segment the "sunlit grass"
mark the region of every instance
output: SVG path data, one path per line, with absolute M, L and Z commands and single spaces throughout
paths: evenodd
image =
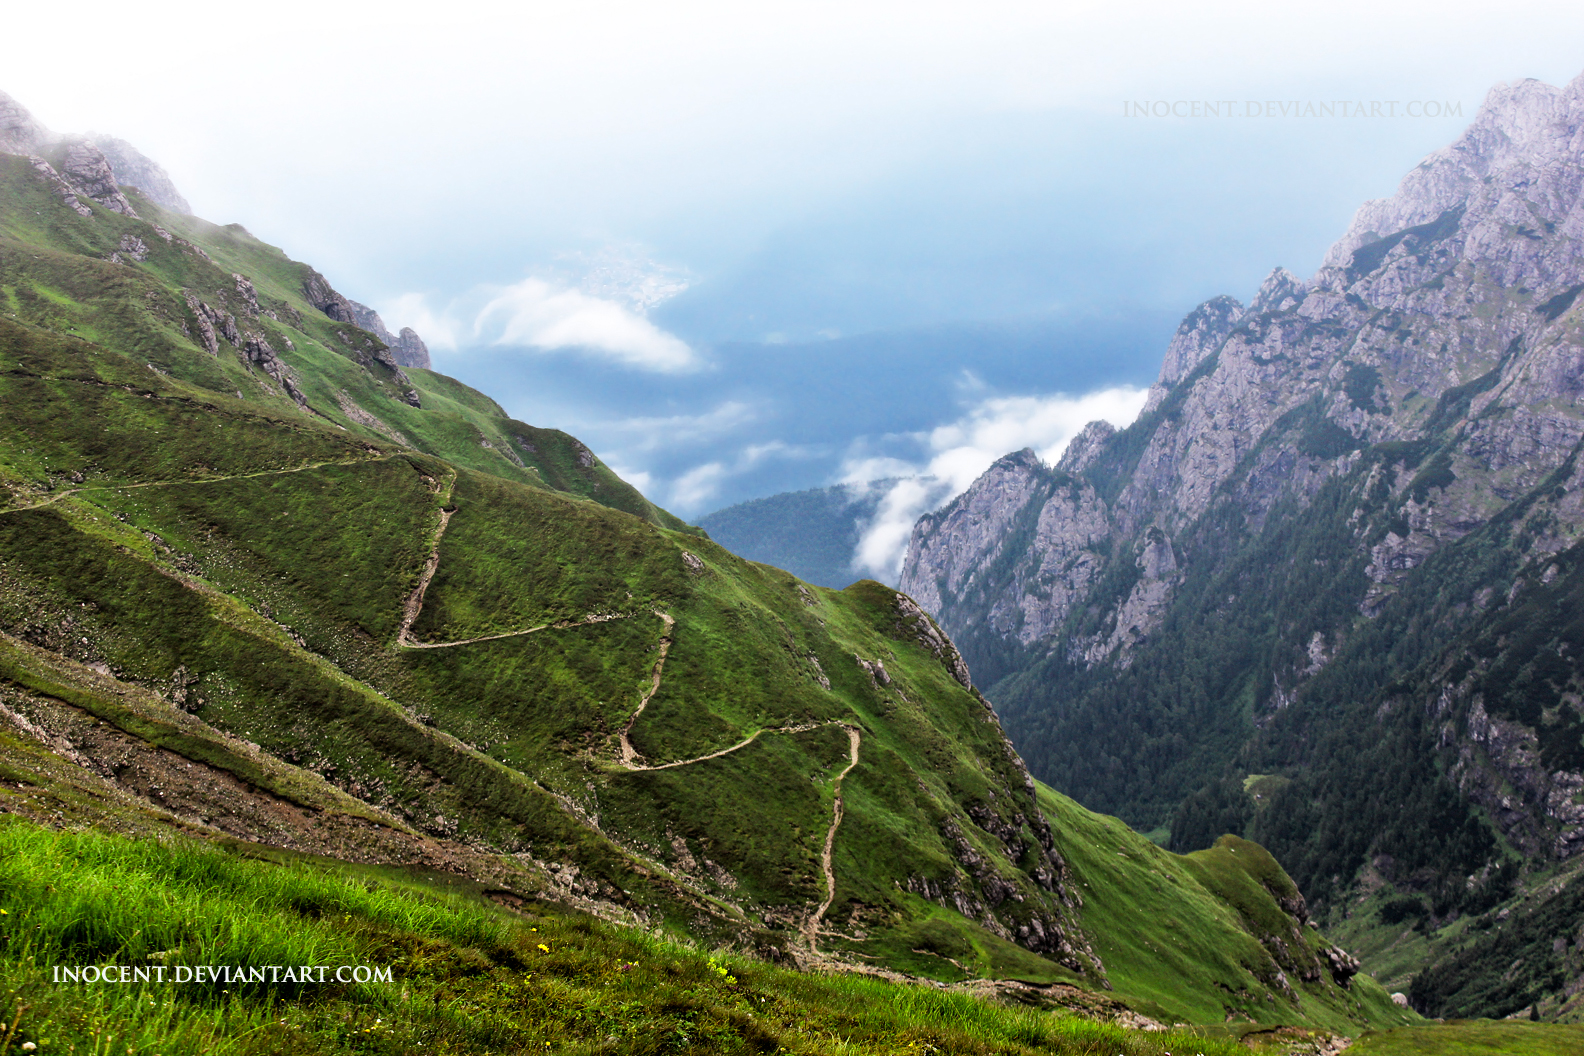
M 807 974 L 554 910 L 522 915 L 414 882 L 365 879 L 334 867 L 249 860 L 197 842 L 136 840 L 90 832 L 62 833 L 11 820 L 0 825 L 0 1037 L 16 1021 L 8 1050 L 55 1053 L 455 1052 L 990 1053 L 1050 1052 L 1150 1056 L 1166 1052 L 1228 1056 L 1245 1048 L 1185 1032 L 1144 1033 L 1030 1008 L 1007 1006 L 958 992 L 844 974 Z M 87 965 L 165 966 L 188 965 L 304 965 L 388 965 L 391 983 L 56 983 L 56 968 Z

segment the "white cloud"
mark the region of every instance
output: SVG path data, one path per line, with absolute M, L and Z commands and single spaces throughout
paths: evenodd
M 690 516 L 702 510 L 717 497 L 723 484 L 732 477 L 748 471 L 769 457 L 795 459 L 813 454 L 813 449 L 776 440 L 765 443 L 749 445 L 741 449 L 734 459 L 713 461 L 700 465 L 685 473 L 672 483 L 666 505 L 674 511 Z
M 637 368 L 660 372 L 678 372 L 698 368 L 701 360 L 689 345 L 621 304 L 573 289 L 559 289 L 540 279 L 530 277 L 500 292 L 477 314 L 475 333 L 493 332 L 493 345 L 529 347 L 547 351 L 580 348 Z
M 1119 386 L 1076 397 L 1063 395 L 999 397 L 982 400 L 959 419 L 919 436 L 927 452 L 927 461 L 912 464 L 896 458 L 855 459 L 843 466 L 845 484 L 898 476 L 908 477 L 892 486 L 871 520 L 862 529 L 852 568 L 892 583 L 899 579 L 912 527 L 919 516 L 965 491 L 999 456 L 1030 447 L 1047 463 L 1055 462 L 1075 434 L 1087 423 L 1101 418 L 1119 427 L 1129 424 L 1144 406 L 1147 390 Z
M 397 331 L 404 327 L 412 327 L 429 347 L 455 352 L 459 343 L 459 335 L 463 327 L 448 311 L 431 309 L 425 294 L 410 292 L 377 304 L 376 308 L 389 329 Z
M 1075 397 L 1065 395 L 998 397 L 979 402 L 963 419 L 934 429 L 929 436 L 929 447 L 934 453 L 925 472 L 950 482 L 953 496 L 966 489 L 997 457 L 1031 446 L 1045 462 L 1056 462 L 1072 437 L 1091 421 L 1103 419 L 1120 427 L 1132 422 L 1144 405 L 1147 390 L 1119 386 Z
M 918 464 L 887 456 L 873 456 L 858 458 L 849 458 L 843 462 L 838 483 L 846 485 L 862 485 L 889 478 L 917 476 L 920 472 Z
M 637 276 L 607 274 L 608 269 L 591 273 L 607 296 L 557 285 L 540 278 L 529 278 L 504 289 L 478 289 L 437 309 L 423 293 L 409 292 L 376 305 L 389 327 L 411 326 L 431 347 L 453 352 L 473 341 L 547 351 L 581 349 L 645 371 L 684 372 L 703 365 L 691 346 L 648 321 L 641 312 L 686 286 L 679 280 L 671 287 L 659 272 Z M 616 289 L 618 279 L 629 280 L 631 288 Z M 485 305 L 475 310 L 467 305 L 487 298 Z
M 577 289 L 589 295 L 621 304 L 639 314 L 647 316 L 651 310 L 687 290 L 694 280 L 686 267 L 663 264 L 651 259 L 644 246 L 636 243 L 611 243 L 594 252 L 569 252 L 558 255 L 555 278 L 562 280 L 561 284 Z
M 647 497 L 654 482 L 653 476 L 650 472 L 643 470 L 630 469 L 608 460 L 601 459 L 612 472 L 642 493 Z
M 854 572 L 869 572 L 894 584 L 900 574 L 902 557 L 905 553 L 914 523 L 920 515 L 943 500 L 945 489 L 938 479 L 913 477 L 901 480 L 892 485 L 869 522 L 863 528 L 851 565 Z
M 692 511 L 701 507 L 717 494 L 721 483 L 728 474 L 727 467 L 721 462 L 715 461 L 698 466 L 684 474 L 674 482 L 671 488 L 669 506 L 678 510 Z
M 620 447 L 622 451 L 648 452 L 664 447 L 672 447 L 711 439 L 756 420 L 757 412 L 753 405 L 737 400 L 726 400 L 707 411 L 698 414 L 622 419 L 598 423 L 594 428 L 601 434 L 625 434 L 636 438 Z

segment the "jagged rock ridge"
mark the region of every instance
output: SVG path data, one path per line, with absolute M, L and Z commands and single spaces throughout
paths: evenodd
M 144 155 L 129 143 L 113 136 L 91 134 L 86 138 L 104 154 L 119 184 L 136 187 L 144 197 L 169 210 L 186 214 L 192 214 L 192 208 L 176 187 L 168 173 L 158 164 Z
M 1584 76 L 1561 89 L 1530 80 L 1494 88 L 1465 135 L 1409 172 L 1395 196 L 1366 204 L 1308 281 L 1276 268 L 1246 308 L 1227 296 L 1200 305 L 1178 328 L 1140 421 L 1119 433 L 1094 425 L 1050 468 L 1026 451 L 1001 459 L 961 497 L 916 524 L 900 586 L 941 619 L 995 699 L 1034 772 L 1097 808 L 1120 812 L 1145 829 L 1169 822 L 1174 805 L 1268 728 L 1275 745 L 1289 708 L 1331 692 L 1315 680 L 1341 657 L 1351 672 L 1376 645 L 1372 629 L 1393 604 L 1427 606 L 1434 592 L 1419 580 L 1478 559 L 1490 580 L 1441 612 L 1437 640 L 1521 595 L 1524 572 L 1571 550 L 1584 535 L 1584 476 L 1577 457 L 1584 428 Z M 1582 766 L 1542 767 L 1539 744 L 1580 708 L 1559 698 L 1538 727 L 1509 724 L 1499 735 L 1466 689 L 1458 708 L 1415 699 L 1464 802 L 1486 807 L 1505 836 L 1559 858 L 1584 848 L 1584 809 L 1573 802 Z M 1248 647 L 1211 656 L 1215 677 L 1190 671 L 1186 650 L 1214 626 Z M 1180 679 L 1176 702 L 1149 713 L 1114 686 L 1145 686 L 1142 663 L 1156 686 Z M 1559 694 L 1583 685 L 1577 659 L 1565 650 Z
M 51 132 L 10 95 L 0 91 L 0 153 L 28 155 L 39 172 L 57 184 L 61 197 L 82 216 L 91 216 L 91 209 L 80 201 L 83 197 L 125 216 L 138 217 L 136 211 L 121 190 L 132 186 L 145 198 L 166 209 L 189 215 L 192 209 L 165 170 L 126 141 L 109 135 L 64 136 Z M 353 323 L 377 336 L 390 349 L 390 357 L 401 366 L 428 369 L 432 366 L 427 346 L 413 329 L 405 328 L 393 336 L 375 311 L 338 294 L 323 276 L 314 271 L 303 287 L 308 300 L 334 320 Z M 260 351 L 260 364 L 266 364 L 275 357 Z
M 428 347 L 411 327 L 403 327 L 398 335 L 392 334 L 376 311 L 358 302 L 350 301 L 355 324 L 372 333 L 386 343 L 395 361 L 402 366 L 423 369 L 432 369 Z

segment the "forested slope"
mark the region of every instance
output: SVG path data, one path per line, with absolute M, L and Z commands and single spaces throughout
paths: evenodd
M 1005 457 L 953 504 L 917 523 L 901 586 L 939 617 L 980 675 L 1035 776 L 1186 851 L 1236 831 L 1265 843 L 1333 922 L 1363 913 L 1396 936 L 1404 929 L 1377 916 L 1392 897 L 1411 899 L 1427 938 L 1421 965 L 1475 940 L 1463 929 L 1490 911 L 1542 912 L 1529 898 L 1575 867 L 1584 844 L 1584 661 L 1577 649 L 1572 579 L 1584 533 L 1584 481 L 1579 464 L 1584 386 L 1584 77 L 1561 89 L 1530 81 L 1497 86 L 1465 135 L 1412 170 L 1394 198 L 1368 203 L 1309 280 L 1276 269 L 1247 307 L 1226 296 L 1203 304 L 1181 323 L 1141 418 L 1121 432 L 1096 422 L 1050 467 L 1026 451 Z M 1570 937 L 1524 982 L 1476 996 L 1449 983 L 1416 983 L 1423 1009 L 1452 1014 L 1513 1014 L 1541 1004 L 1553 1015 L 1578 1015 L 1580 980 Z

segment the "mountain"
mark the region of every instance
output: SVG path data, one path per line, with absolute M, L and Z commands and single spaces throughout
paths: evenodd
M 1231 839 L 1183 857 L 1161 850 L 1110 820 L 1035 785 L 951 642 L 908 597 L 866 580 L 836 592 L 739 558 L 648 501 L 562 432 L 511 420 L 491 399 L 431 370 L 402 367 L 379 337 L 355 325 L 357 308 L 308 266 L 233 225 L 217 227 L 121 186 L 91 143 L 44 143 L 42 154 L 0 153 L 0 805 L 25 832 L 89 826 L 132 839 L 93 846 L 97 862 L 169 862 L 173 877 L 193 837 L 277 862 L 282 857 L 396 868 L 430 886 L 455 882 L 505 905 L 564 915 L 573 911 L 803 966 L 842 967 L 951 982 L 977 979 L 1041 1004 L 1184 1022 L 1306 1025 L 1340 1032 L 1412 1019 L 1311 923 L 1293 882 L 1257 844 Z M 91 958 L 154 950 L 119 916 L 49 940 Z M 191 898 L 156 865 L 136 864 L 146 890 Z M 27 986 L 46 985 L 26 948 L 4 945 Z M 336 913 L 341 902 L 292 902 L 305 916 Z
M 192 210 L 186 199 L 182 196 L 169 175 L 162 167 L 125 141 L 112 136 L 91 134 L 86 139 L 104 155 L 119 185 L 135 187 L 143 197 L 172 212 L 191 215 Z
M 725 507 L 699 519 L 699 523 L 719 545 L 750 560 L 782 567 L 808 583 L 840 589 L 857 578 L 851 567 L 863 527 L 875 514 L 890 481 L 876 481 L 866 485 L 841 485 L 773 495 Z
M 399 335 L 392 335 L 376 311 L 355 301 L 349 301 L 353 315 L 353 320 L 359 327 L 373 334 L 387 345 L 393 358 L 401 366 L 429 370 L 432 365 L 427 346 L 411 327 L 403 327 Z
M 1417 943 L 1418 963 L 1396 960 L 1420 1009 L 1437 1015 L 1581 1014 L 1584 968 L 1571 941 L 1532 939 L 1514 964 L 1516 919 L 1578 925 L 1578 912 L 1560 906 L 1584 848 L 1584 671 L 1574 590 L 1584 528 L 1584 409 L 1584 77 L 1560 89 L 1531 80 L 1494 88 L 1465 135 L 1409 172 L 1394 197 L 1366 204 L 1308 281 L 1277 268 L 1248 305 L 1218 297 L 1188 315 L 1172 340 L 1145 411 L 1126 430 L 1095 423 L 1050 467 L 1024 451 L 1000 459 L 966 494 L 916 524 L 901 585 L 955 637 L 1037 777 L 1186 851 L 1234 830 L 1268 845 L 1326 918 L 1391 959 L 1385 934 Z

